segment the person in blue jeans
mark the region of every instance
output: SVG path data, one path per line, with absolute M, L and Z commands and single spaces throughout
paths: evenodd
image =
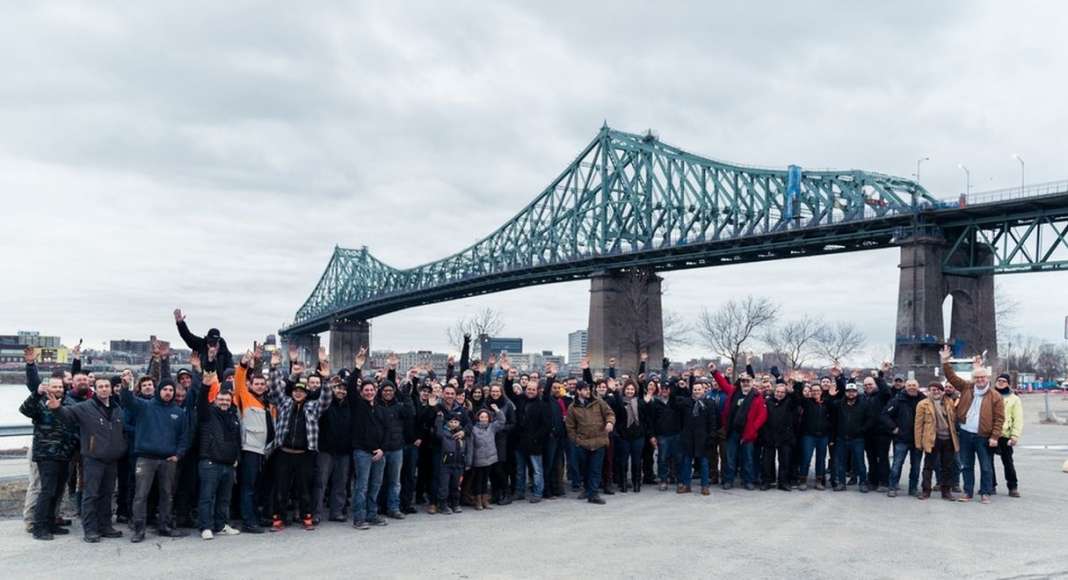
M 885 427 L 892 433 L 894 441 L 893 447 L 894 453 L 890 476 L 888 497 L 897 497 L 898 489 L 906 455 L 909 459 L 910 467 L 908 492 L 910 496 L 917 496 L 923 451 L 916 446 L 914 431 L 916 408 L 917 404 L 926 398 L 919 390 L 919 382 L 910 378 L 905 384 L 905 388 L 890 401 L 879 417 Z
M 527 474 L 526 469 L 529 464 L 533 472 L 533 486 L 529 500 L 532 504 L 540 502 L 545 492 L 545 484 L 543 458 L 543 452 L 550 437 L 552 426 L 552 403 L 542 399 L 539 395 L 538 385 L 529 381 L 524 388 L 523 398 L 516 407 L 516 446 L 514 451 L 516 472 L 515 476 L 517 496 L 524 496 L 526 491 Z
M 592 397 L 590 385 L 584 381 L 579 381 L 576 387 L 576 398 L 569 408 L 565 425 L 570 440 L 574 442 L 579 466 L 585 484 L 583 498 L 594 504 L 605 504 L 599 494 L 603 462 L 609 436 L 614 428 L 615 416 L 608 404 L 602 399 Z
M 840 398 L 837 385 L 831 386 L 832 407 L 837 414 L 838 437 L 835 449 L 836 456 L 835 467 L 836 471 L 834 491 L 844 491 L 846 487 L 845 469 L 848 455 L 859 483 L 859 491 L 866 494 L 869 490 L 867 483 L 867 470 L 865 464 L 865 435 L 874 416 L 870 406 L 860 401 L 858 385 L 854 381 L 845 385 L 845 398 Z
M 671 387 L 667 384 L 661 384 L 654 378 L 649 383 L 658 385 L 657 395 L 648 402 L 651 406 L 652 424 L 652 430 L 655 436 L 655 440 L 658 487 L 660 491 L 666 491 L 671 475 L 677 473 L 678 459 L 678 453 L 677 444 L 682 425 L 678 410 L 672 403 L 672 396 Z
M 649 427 L 650 406 L 638 394 L 637 385 L 634 380 L 627 378 L 622 389 L 622 397 L 613 397 L 610 403 L 620 425 L 612 434 L 615 457 L 614 465 L 615 477 L 621 492 L 625 493 L 630 489 L 640 493 L 642 477 L 642 469 L 641 465 L 643 448 Z M 630 471 L 628 480 L 628 466 Z
M 827 452 L 831 427 L 831 412 L 829 404 L 823 397 L 823 389 L 819 386 L 814 386 L 806 391 L 801 380 L 793 383 L 795 401 L 798 401 L 802 409 L 800 428 L 801 437 L 799 471 L 800 491 L 808 490 L 808 470 L 814 453 L 816 458 L 814 483 L 817 490 L 824 490 L 824 480 L 827 463 Z
M 359 396 L 351 402 L 351 423 L 353 434 L 353 460 L 355 465 L 354 490 L 352 502 L 352 513 L 353 525 L 356 529 L 365 530 L 371 525 L 382 526 L 386 525 L 385 520 L 378 516 L 378 507 L 377 498 L 382 484 L 385 467 L 383 446 L 386 439 L 390 413 L 376 403 L 376 386 L 373 381 L 364 380 L 360 387 Z
M 972 382 L 958 377 L 949 361 L 952 355 L 948 345 L 940 352 L 945 377 L 961 395 L 956 405 L 956 419 L 959 426 L 959 442 L 964 484 L 964 495 L 957 499 L 961 501 L 971 501 L 975 490 L 975 462 L 978 457 L 980 472 L 980 489 L 981 503 L 989 505 L 993 491 L 993 450 L 997 447 L 1005 419 L 1004 402 L 1000 395 L 990 384 L 990 369 L 983 366 L 982 357 L 975 357 L 973 364 Z
M 727 434 L 727 463 L 723 476 L 722 488 L 726 490 L 732 489 L 738 470 L 740 455 L 743 484 L 747 490 L 754 490 L 757 477 L 755 464 L 754 447 L 759 431 L 767 419 L 767 412 L 764 398 L 752 385 L 751 377 L 744 374 L 740 376 L 738 386 L 730 384 L 722 374 L 717 371 L 714 364 L 710 364 L 709 368 L 720 387 L 727 395 L 727 403 L 724 428 Z
M 411 390 L 400 392 L 391 381 L 385 380 L 380 385 L 377 403 L 385 413 L 385 438 L 383 442 L 384 463 L 383 470 L 383 486 L 379 494 L 379 503 L 388 517 L 395 519 L 405 519 L 404 515 L 401 511 L 401 475 L 404 458 L 405 438 L 410 437 L 414 429 L 414 406 L 411 399 Z

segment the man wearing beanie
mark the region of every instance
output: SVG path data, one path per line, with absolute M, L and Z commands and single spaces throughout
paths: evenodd
M 186 535 L 172 525 L 172 502 L 176 479 L 178 461 L 186 453 L 189 443 L 189 424 L 185 410 L 174 402 L 175 384 L 169 379 L 164 379 L 155 391 L 152 400 L 147 400 L 136 397 L 128 390 L 122 390 L 121 398 L 124 411 L 134 417 L 134 450 L 137 458 L 135 466 L 135 491 L 132 512 L 132 531 L 131 542 L 137 543 L 144 540 L 148 497 L 154 482 L 158 481 L 159 505 L 159 517 L 158 532 L 160 536 L 180 537 Z
M 1004 401 L 1004 422 L 1001 435 L 998 440 L 997 452 L 1000 456 L 1004 471 L 1004 476 L 1009 492 L 1010 497 L 1019 498 L 1018 483 L 1013 456 L 1013 452 L 1022 434 L 1023 420 L 1022 402 L 1019 396 L 1014 393 L 1011 387 L 1011 377 L 1003 372 L 998 378 L 995 384 L 995 389 Z M 995 475 L 994 484 L 995 490 L 997 485 Z
M 993 472 L 992 451 L 997 447 L 1005 419 L 1004 402 L 1000 394 L 990 387 L 990 370 L 983 366 L 982 357 L 975 357 L 972 382 L 958 377 L 949 361 L 953 353 L 947 344 L 940 353 L 945 377 L 960 393 L 956 409 L 956 419 L 959 426 L 960 451 L 965 493 L 959 501 L 972 501 L 975 484 L 975 462 L 978 457 L 980 472 L 980 494 L 982 504 L 989 504 L 993 489 Z

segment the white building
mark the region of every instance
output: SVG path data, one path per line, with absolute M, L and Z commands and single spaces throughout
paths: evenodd
M 586 357 L 588 353 L 588 331 L 584 329 L 580 329 L 568 335 L 569 348 L 568 355 L 568 364 L 576 366 L 580 363 L 582 358 Z

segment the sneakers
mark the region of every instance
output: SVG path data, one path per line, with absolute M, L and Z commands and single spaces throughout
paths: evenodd
M 48 531 L 37 532 L 35 531 L 32 536 L 35 540 L 50 541 L 54 539 L 54 537 L 52 533 Z
M 240 530 L 233 528 L 228 524 L 225 524 L 222 529 L 218 531 L 218 534 L 222 536 L 231 536 L 238 535 L 242 532 Z
M 1009 490 L 1009 497 L 1016 498 L 1020 498 L 1021 496 L 1018 490 L 1016 489 L 1013 489 Z
M 100 536 L 104 538 L 121 538 L 124 534 L 120 531 L 114 529 L 114 528 L 110 528 L 100 532 Z
M 265 528 L 257 525 L 250 525 L 244 524 L 240 529 L 241 532 L 251 534 L 261 534 L 265 533 Z
M 210 540 L 214 539 L 214 535 L 211 529 L 205 529 L 203 530 L 202 530 L 200 535 L 203 540 Z
M 701 495 L 705 496 L 709 496 L 710 494 L 710 490 L 709 486 L 702 486 L 701 489 Z
M 313 531 L 316 529 L 316 525 L 314 519 L 310 514 L 306 514 L 302 520 L 303 527 L 307 531 Z
M 667 486 L 666 482 L 662 482 L 658 484 L 658 490 L 662 492 L 667 491 Z
M 862 493 L 867 493 L 869 492 L 869 488 L 867 484 L 861 484 L 859 487 L 859 491 Z
M 405 515 L 399 511 L 387 512 L 386 516 L 392 519 L 401 520 L 405 519 Z
M 436 513 L 443 515 L 451 515 L 452 513 L 449 508 L 446 504 L 443 503 L 438 505 L 436 509 Z
M 540 503 L 543 499 L 540 497 L 535 496 L 531 496 L 528 500 L 529 503 L 534 504 Z
M 756 488 L 755 487 L 752 483 L 746 483 L 744 486 L 744 488 L 748 491 L 752 491 Z
M 897 497 L 897 490 L 895 489 L 890 489 L 887 493 L 887 497 L 893 498 Z
M 283 522 L 279 516 L 275 516 L 272 521 L 270 532 L 278 532 L 283 531 L 285 526 Z
M 382 517 L 377 516 L 372 519 L 368 521 L 368 524 L 374 526 L 385 526 L 389 524 Z
M 426 511 L 428 514 L 433 515 L 438 513 L 438 506 L 432 503 L 427 506 Z
M 991 499 L 989 495 L 981 495 L 980 503 L 983 504 L 989 504 L 991 503 Z
M 807 491 L 808 489 L 808 484 L 806 483 L 801 483 L 798 489 L 801 491 Z
M 363 520 L 353 521 L 353 527 L 358 530 L 369 530 L 370 526 Z
M 844 484 L 838 483 L 840 484 L 836 484 L 833 488 L 833 491 L 837 492 L 841 492 L 846 490 L 846 486 Z
M 607 502 L 598 495 L 592 495 L 587 499 L 588 503 L 603 505 Z
M 822 491 L 825 490 L 825 485 L 821 482 L 820 482 L 815 485 L 815 489 L 818 491 Z
M 83 541 L 87 543 L 99 543 L 102 537 L 98 534 L 87 534 L 83 537 Z
M 451 506 L 450 507 L 451 510 L 453 514 L 458 514 L 463 512 L 463 511 L 462 507 L 458 504 L 457 505 Z

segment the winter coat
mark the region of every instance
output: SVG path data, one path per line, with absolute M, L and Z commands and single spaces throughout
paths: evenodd
M 719 429 L 719 413 L 714 403 L 705 399 L 694 399 L 690 397 L 675 397 L 672 402 L 678 413 L 682 422 L 682 427 L 679 438 L 679 449 L 682 456 L 695 457 L 704 457 L 706 449 L 713 444 L 715 435 Z
M 788 445 L 792 446 L 796 444 L 795 426 L 798 413 L 795 399 L 788 396 L 780 400 L 773 397 L 766 399 L 767 419 L 760 433 L 761 442 L 765 445 L 775 447 L 780 447 Z
M 106 406 L 95 396 L 91 399 L 72 405 L 65 405 L 57 409 L 58 415 L 64 420 L 77 425 L 79 429 L 80 445 L 80 452 L 82 456 L 106 462 L 116 461 L 127 453 L 127 445 L 123 429 L 123 410 L 113 400 Z
M 350 400 L 351 424 L 351 444 L 353 450 L 359 450 L 371 453 L 377 450 L 383 450 L 387 439 L 391 413 L 378 404 L 371 404 L 357 394 Z
M 676 435 L 681 432 L 682 424 L 677 408 L 672 405 L 670 398 L 666 401 L 657 395 L 650 404 L 652 419 L 652 431 L 655 436 L 667 436 Z
M 641 397 L 637 397 L 637 412 L 636 423 L 628 428 L 630 409 L 623 397 L 612 397 L 609 402 L 613 412 L 619 422 L 612 433 L 626 440 L 643 439 L 649 436 L 647 433 L 651 419 L 652 403 L 646 403 Z
M 270 454 L 280 440 L 275 436 L 275 426 L 274 422 L 275 410 L 270 404 L 269 388 L 261 397 L 257 397 L 250 389 L 249 384 L 248 369 L 241 364 L 235 370 L 233 399 L 239 413 L 242 426 L 242 451 L 247 451 L 265 456 Z M 209 386 L 211 401 L 219 388 L 218 382 Z
M 982 437 L 996 439 L 1001 437 L 1005 419 L 1004 401 L 993 385 L 989 385 L 988 390 L 981 403 L 977 434 Z M 963 426 L 967 421 L 967 416 L 974 398 L 974 384 L 959 377 L 949 363 L 943 363 L 943 372 L 948 381 L 959 391 L 960 395 L 956 405 L 957 422 Z
M 477 420 L 471 428 L 472 460 L 473 467 L 484 467 L 492 465 L 498 462 L 499 458 L 497 451 L 497 436 L 505 429 L 506 423 L 503 413 L 495 413 L 492 421 L 484 427 Z
M 516 416 L 517 410 L 516 405 L 504 395 L 498 400 L 494 400 L 489 397 L 485 398 L 481 408 L 491 409 L 490 404 L 496 404 L 504 416 L 505 426 L 496 434 L 496 443 L 498 456 L 504 458 L 508 458 L 509 448 L 508 443 L 515 429 L 517 420 Z
M 552 427 L 551 405 L 556 405 L 538 398 L 528 399 L 524 396 L 525 402 L 517 407 L 516 428 L 518 448 L 528 455 L 541 455 L 550 435 Z
M 752 397 L 745 422 L 745 426 L 740 436 L 742 443 L 751 443 L 756 442 L 759 432 L 767 418 L 767 412 L 763 397 L 759 395 L 754 387 L 747 396 Z M 733 428 L 730 423 L 732 416 L 732 410 L 736 407 L 744 406 L 744 401 L 740 386 L 736 387 L 728 381 L 722 373 L 717 370 L 713 373 L 713 377 L 727 397 L 727 402 L 721 414 L 721 423 L 725 432 L 729 434 Z
M 205 338 L 194 335 L 189 329 L 185 321 L 177 321 L 177 326 L 180 336 L 189 348 L 199 354 L 201 360 L 205 370 L 215 370 L 221 378 L 225 370 L 234 368 L 233 357 L 224 338 L 219 339 L 217 355 L 215 361 L 209 361 L 208 354 L 208 346 Z
M 915 447 L 920 449 L 927 453 L 932 453 L 937 438 L 936 407 L 933 400 L 929 398 L 925 398 L 916 405 L 914 425 L 914 436 Z M 948 397 L 943 397 L 942 400 L 948 431 L 955 451 L 959 451 L 959 443 L 957 431 L 954 421 L 956 406 L 954 401 Z
M 198 394 L 199 399 L 196 405 L 199 446 L 198 457 L 216 463 L 227 465 L 232 465 L 236 463 L 240 455 L 242 440 L 242 431 L 240 419 L 236 406 L 232 405 L 224 412 L 208 402 L 209 389 L 203 387 Z
M 604 431 L 607 423 L 616 423 L 615 416 L 606 402 L 596 398 L 591 398 L 583 402 L 577 399 L 568 407 L 568 413 L 565 423 L 569 438 L 578 446 L 592 451 L 607 446 L 609 442 L 608 432 Z
M 122 389 L 120 395 L 125 415 L 133 418 L 134 430 L 134 454 L 139 457 L 158 459 L 164 459 L 174 456 L 181 458 L 187 451 L 190 439 L 189 422 L 185 409 L 175 403 L 174 399 L 164 402 L 161 398 L 162 389 L 156 389 L 154 396 L 150 399 L 136 398 L 129 389 Z
M 388 403 L 379 397 L 375 405 L 381 407 L 385 421 L 385 436 L 381 449 L 388 452 L 403 449 L 405 442 L 405 422 L 415 417 L 409 398 L 398 391 L 395 391 L 395 397 Z
M 832 424 L 831 409 L 827 399 L 823 398 L 820 403 L 816 403 L 814 399 L 803 397 L 803 383 L 795 381 L 793 397 L 795 404 L 799 405 L 801 412 L 801 417 L 799 425 L 799 435 L 814 437 L 831 437 L 832 431 Z
M 48 408 L 47 404 L 48 396 L 40 396 L 35 393 L 29 396 L 22 404 L 19 409 L 20 413 L 31 419 L 34 428 L 33 437 L 32 461 L 70 461 L 78 444 L 74 426 L 61 419 L 58 413 Z
M 908 396 L 907 391 L 902 390 L 888 403 L 879 416 L 880 421 L 884 428 L 892 434 L 895 442 L 907 443 L 911 447 L 914 443 L 914 422 L 917 404 L 926 398 L 922 393 L 917 393 L 916 397 Z M 893 433 L 896 428 L 897 432 Z
M 868 431 L 873 420 L 874 415 L 869 405 L 858 397 L 851 403 L 844 397 L 832 399 L 831 406 L 836 416 L 837 436 L 838 440 L 862 438 Z
M 344 455 L 350 455 L 352 450 L 352 435 L 350 403 L 357 394 L 348 395 L 342 400 L 335 399 L 331 406 L 320 414 L 319 427 L 319 439 L 318 444 L 320 452 Z

